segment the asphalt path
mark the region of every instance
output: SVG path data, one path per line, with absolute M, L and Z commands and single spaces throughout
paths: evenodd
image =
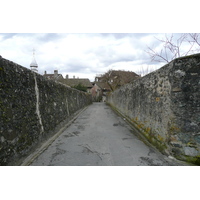
M 78 115 L 71 125 L 67 128 L 53 141 L 49 147 L 36 157 L 30 165 L 35 166 L 172 166 L 185 165 L 187 164 L 162 154 L 150 145 L 147 145 L 136 136 L 131 126 L 121 117 L 116 114 L 109 106 L 102 102 L 103 103 L 94 103 Z

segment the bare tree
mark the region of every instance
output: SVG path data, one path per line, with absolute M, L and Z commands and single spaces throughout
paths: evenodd
M 190 39 L 188 42 L 191 43 L 189 44 L 195 43 L 197 47 L 195 50 L 199 52 L 200 50 L 200 34 L 198 33 L 189 33 Z
M 149 65 L 145 66 L 140 66 L 139 70 L 137 70 L 137 72 L 140 76 L 141 77 L 146 75 L 156 70 L 157 69 L 156 66 L 152 66 Z
M 100 77 L 100 82 L 102 82 L 106 83 L 110 90 L 113 91 L 120 87 L 121 86 L 134 80 L 139 78 L 140 77 L 139 75 L 135 73 L 130 71 L 118 70 L 112 70 L 110 69 L 104 74 Z
M 111 90 L 112 91 L 114 91 L 120 83 L 121 79 L 119 73 L 118 75 L 114 75 L 113 73 L 113 69 L 112 71 L 111 69 L 107 71 L 102 77 L 102 81 L 106 83 L 107 83 Z
M 165 34 L 165 38 L 164 39 L 160 39 L 155 37 L 155 39 L 159 41 L 162 46 L 162 47 L 158 52 L 157 50 L 150 47 L 149 46 L 147 51 L 146 51 L 149 55 L 152 61 L 163 62 L 169 63 L 172 60 L 179 57 L 189 55 L 187 54 L 195 53 L 200 51 L 200 34 L 198 33 L 186 33 L 182 34 L 179 34 L 181 35 L 177 38 L 174 37 L 174 34 L 169 35 Z M 187 46 L 187 50 L 186 48 Z

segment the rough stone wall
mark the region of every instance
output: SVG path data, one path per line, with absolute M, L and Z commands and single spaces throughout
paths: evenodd
M 42 76 L 30 70 L 10 61 L 5 59 L 0 56 L 0 165 L 17 165 L 22 157 L 25 156 L 40 143 L 55 133 L 56 128 L 60 123 L 69 121 L 75 112 L 91 103 L 91 96 L 83 92 L 67 87 L 66 86 L 51 80 L 47 80 Z
M 110 104 L 127 117 L 147 139 L 163 152 L 174 156 L 179 159 L 195 163 L 200 164 L 200 54 L 196 54 L 194 55 L 188 56 L 176 59 L 156 71 L 120 88 L 109 95 L 107 99 L 108 103 Z

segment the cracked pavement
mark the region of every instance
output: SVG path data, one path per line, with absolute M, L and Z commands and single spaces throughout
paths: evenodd
M 135 135 L 133 129 L 105 103 L 94 103 L 79 114 L 77 118 L 62 134 L 57 137 L 58 138 L 29 165 L 34 166 L 169 166 L 188 165 L 185 163 L 168 157 L 162 154 L 152 147 L 145 144 Z

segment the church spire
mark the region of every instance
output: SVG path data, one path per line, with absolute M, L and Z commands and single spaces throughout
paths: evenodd
M 30 65 L 31 70 L 37 73 L 38 71 L 37 67 L 38 69 L 38 67 L 37 63 L 35 59 L 35 49 L 33 49 L 33 56 L 32 61 Z

